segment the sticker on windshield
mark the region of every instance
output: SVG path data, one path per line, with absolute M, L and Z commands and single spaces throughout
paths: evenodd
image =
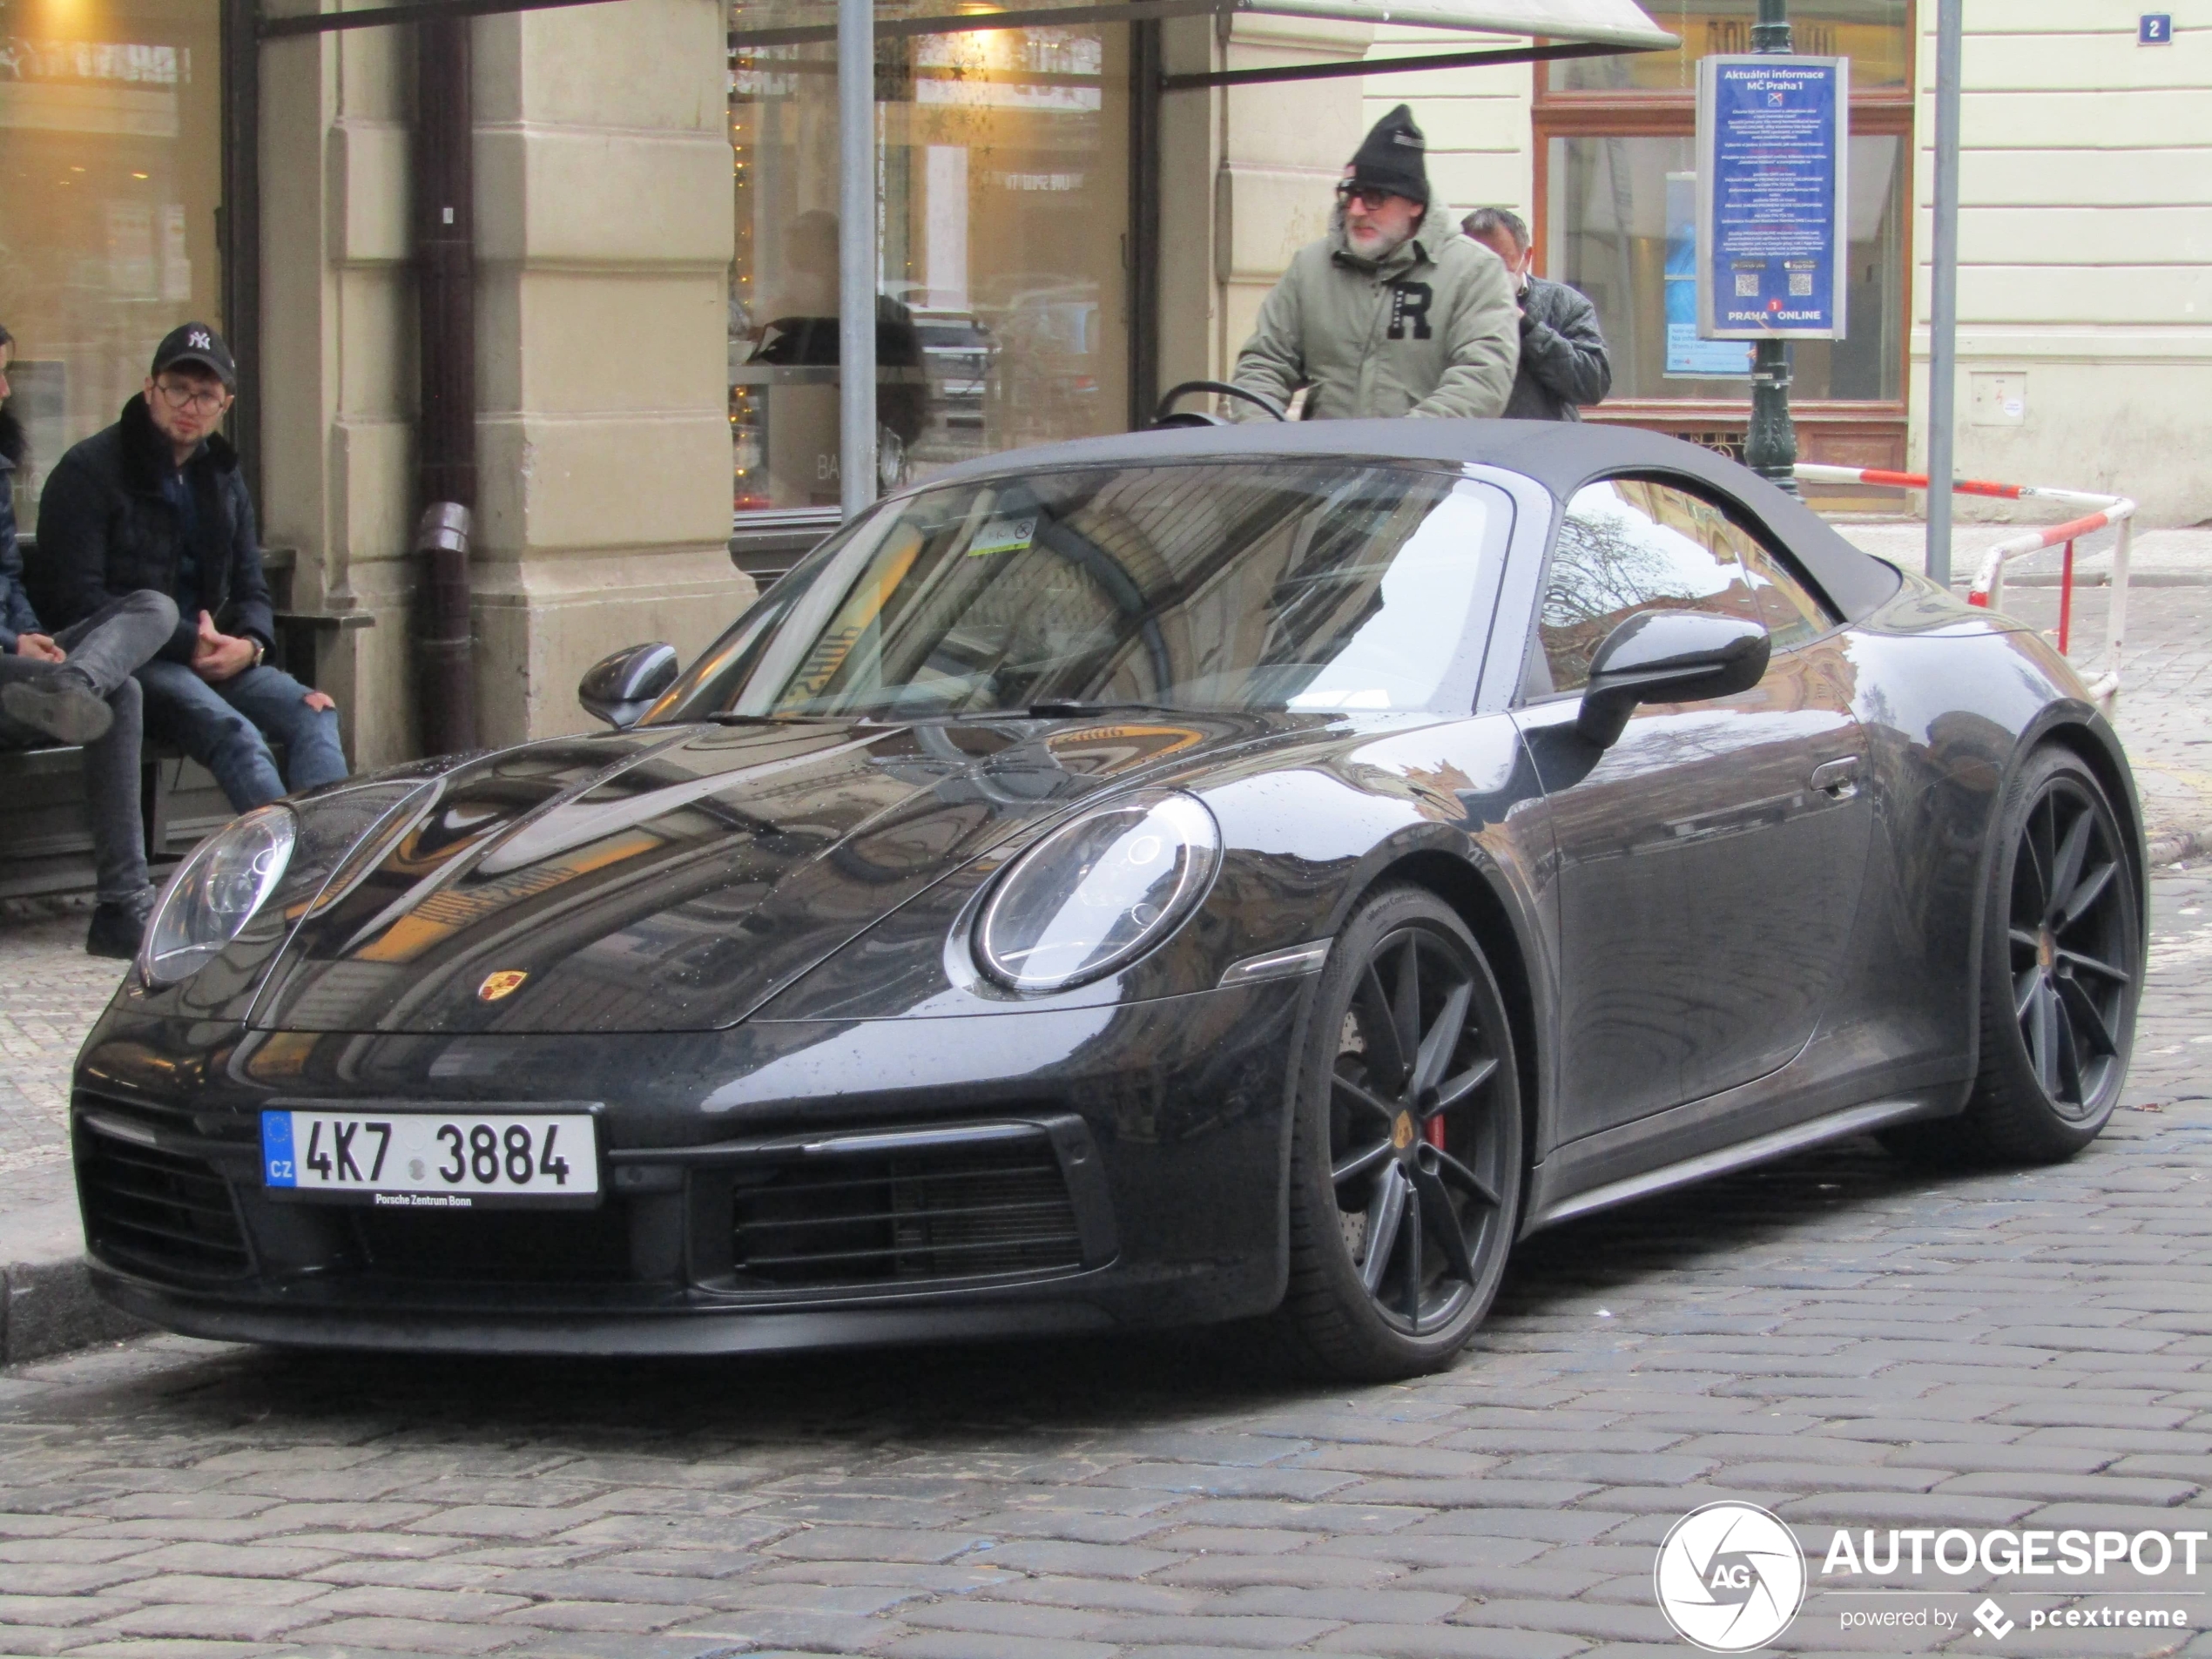
M 968 549 L 968 556 L 973 557 L 1026 550 L 1033 544 L 1038 521 L 1035 514 L 1020 517 L 1004 516 L 992 519 L 986 523 Z

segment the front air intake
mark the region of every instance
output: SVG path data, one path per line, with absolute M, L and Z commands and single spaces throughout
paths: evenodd
M 1076 1205 L 1053 1141 L 1040 1130 L 1025 1130 L 995 1138 L 885 1135 L 817 1143 L 812 1152 L 755 1176 L 746 1171 L 734 1190 L 736 1271 L 738 1283 L 768 1288 L 832 1287 L 1033 1276 L 1075 1270 L 1085 1264 Z

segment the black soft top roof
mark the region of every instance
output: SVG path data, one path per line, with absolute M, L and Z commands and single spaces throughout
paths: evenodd
M 1299 422 L 1255 421 L 1232 426 L 1154 430 L 1021 449 L 961 464 L 930 482 L 961 482 L 1075 466 L 1133 465 L 1213 458 L 1338 457 L 1461 465 L 1480 463 L 1526 475 L 1562 503 L 1592 479 L 1626 472 L 1668 475 L 1736 502 L 1793 556 L 1848 620 L 1863 617 L 1892 597 L 1902 582 L 1897 569 L 1854 548 L 1804 504 L 1729 458 L 1683 441 L 1633 428 L 1576 422 L 1399 419 Z

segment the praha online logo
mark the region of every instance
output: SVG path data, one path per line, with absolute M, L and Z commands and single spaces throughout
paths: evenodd
M 1767 1645 L 1788 1628 L 1803 1605 L 1807 1577 L 1804 1558 L 1794 1535 L 1777 1516 L 1756 1506 L 1723 1501 L 1694 1509 L 1670 1529 L 1660 1548 L 1655 1569 L 1655 1588 L 1659 1607 L 1677 1634 L 1699 1649 L 1718 1653 L 1739 1653 Z

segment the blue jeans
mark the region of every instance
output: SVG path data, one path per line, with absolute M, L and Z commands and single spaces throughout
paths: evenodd
M 263 664 L 217 685 L 206 682 L 185 664 L 158 659 L 138 667 L 136 675 L 144 691 L 147 734 L 175 745 L 212 772 L 236 812 L 244 813 L 278 799 L 287 792 L 272 752 L 271 739 L 284 745 L 289 786 L 297 792 L 347 777 L 335 711 L 312 711 L 304 701 L 309 689 L 278 669 Z

